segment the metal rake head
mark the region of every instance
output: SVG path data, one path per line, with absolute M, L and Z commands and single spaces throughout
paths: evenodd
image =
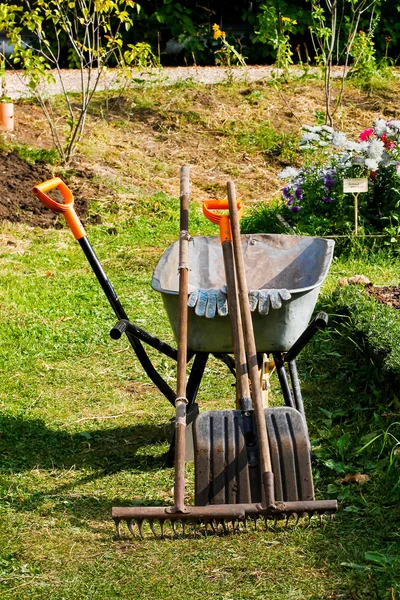
M 178 537 L 190 537 L 214 535 L 222 537 L 228 535 L 261 531 L 279 532 L 292 527 L 311 527 L 315 525 L 325 526 L 333 517 L 333 513 L 326 514 L 310 512 L 304 513 L 292 513 L 269 519 L 267 515 L 251 516 L 246 516 L 242 518 L 222 519 L 215 518 L 211 519 L 180 519 L 174 515 L 173 519 L 167 518 L 140 518 L 114 517 L 118 537 L 122 537 L 121 523 L 126 522 L 128 530 L 133 537 L 144 539 L 151 537 L 162 540 Z

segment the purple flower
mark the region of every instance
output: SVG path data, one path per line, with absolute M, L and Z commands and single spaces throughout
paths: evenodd
M 382 218 L 383 214 L 384 213 L 378 212 L 376 215 L 377 218 Z
M 290 187 L 289 186 L 285 186 L 282 190 L 282 195 L 283 193 L 284 198 L 289 199 L 289 200 L 292 199 L 292 191 Z
M 334 199 L 329 197 L 326 197 L 322 198 L 322 201 L 325 203 L 331 203 L 335 200 Z
M 328 191 L 334 187 L 335 183 L 334 177 L 333 177 L 332 173 L 327 173 L 323 178 L 323 183 L 326 191 Z
M 301 200 L 303 197 L 303 192 L 300 186 L 296 188 L 295 193 L 295 197 L 297 200 Z
M 289 206 L 292 204 L 293 204 L 294 200 L 293 198 L 289 198 L 291 199 L 287 200 L 286 205 Z
M 290 207 L 290 211 L 294 213 L 298 213 L 299 212 L 301 207 L 297 206 L 298 205 L 294 205 Z

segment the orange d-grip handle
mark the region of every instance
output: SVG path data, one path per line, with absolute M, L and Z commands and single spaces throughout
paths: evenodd
M 75 211 L 74 206 L 73 194 L 64 182 L 60 178 L 56 177 L 36 185 L 32 191 L 45 206 L 54 212 L 59 213 L 63 213 L 70 228 L 76 240 L 86 237 L 86 233 Z M 64 199 L 64 203 L 60 203 L 50 198 L 50 197 L 45 193 L 57 188 Z
M 204 215 L 213 223 L 219 225 L 220 229 L 220 233 L 221 243 L 232 240 L 229 214 L 224 214 L 214 213 L 213 210 L 229 210 L 229 204 L 227 200 L 207 200 L 209 201 L 204 201 L 202 206 Z M 243 204 L 241 201 L 237 201 L 237 205 L 239 220 L 243 214 L 244 208 Z

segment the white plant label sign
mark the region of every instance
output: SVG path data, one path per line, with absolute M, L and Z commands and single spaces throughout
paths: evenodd
M 356 194 L 368 191 L 368 178 L 351 178 L 343 180 L 343 193 L 351 193 Z

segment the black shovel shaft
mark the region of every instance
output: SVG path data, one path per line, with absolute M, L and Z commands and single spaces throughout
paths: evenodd
M 92 269 L 104 292 L 116 316 L 120 320 L 128 320 L 128 316 L 119 300 L 115 291 L 108 278 L 89 241 L 86 236 L 78 240 L 81 247 Z M 168 400 L 171 404 L 175 405 L 176 394 L 158 373 L 152 364 L 145 351 L 140 341 L 132 333 L 127 332 L 127 337 L 143 368 L 148 376 Z

